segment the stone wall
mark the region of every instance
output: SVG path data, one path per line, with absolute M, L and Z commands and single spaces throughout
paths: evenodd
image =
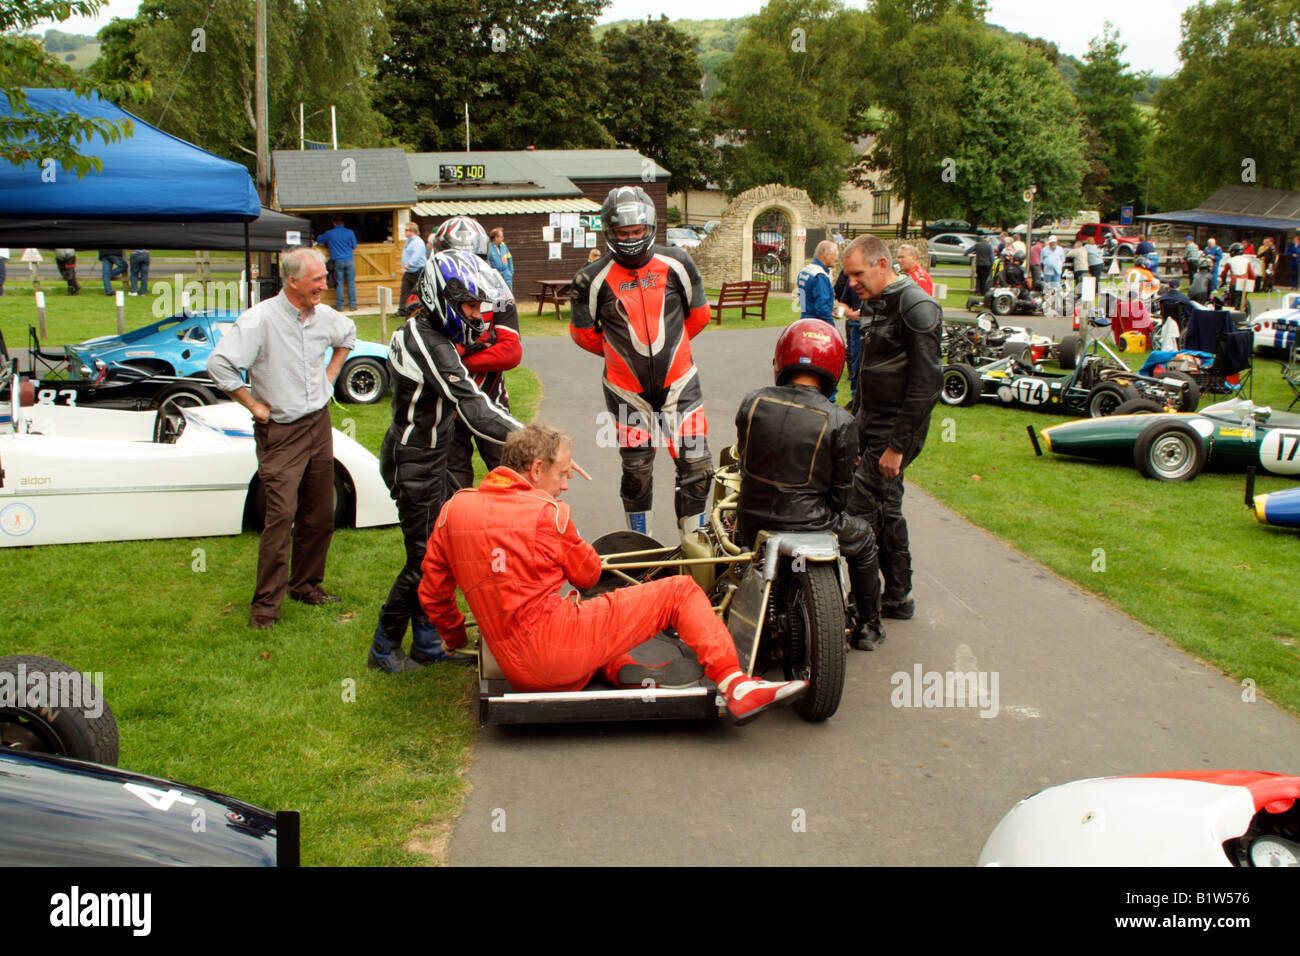
M 720 222 L 691 254 L 707 286 L 715 288 L 726 282 L 752 279 L 753 224 L 760 215 L 774 208 L 783 213 L 791 222 L 791 251 L 790 274 L 792 279 L 806 263 L 803 244 L 796 238 L 799 230 L 827 229 L 836 222 L 833 212 L 812 202 L 804 191 L 776 184 L 769 184 L 743 192 L 732 199 L 720 218 Z

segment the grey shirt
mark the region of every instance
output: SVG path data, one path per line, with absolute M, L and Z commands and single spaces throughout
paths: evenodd
M 332 391 L 326 375 L 326 365 L 334 347 L 353 349 L 356 337 L 355 322 L 323 303 L 313 309 L 304 323 L 297 309 L 283 292 L 248 309 L 222 337 L 208 359 L 207 370 L 221 390 L 232 393 L 245 386 L 240 370 L 249 371 L 249 387 L 255 399 L 268 405 L 272 422 L 291 423 L 326 406 Z

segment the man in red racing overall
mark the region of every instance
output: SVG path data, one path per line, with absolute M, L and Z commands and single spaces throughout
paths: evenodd
M 464 594 L 484 639 L 515 691 L 571 691 L 583 688 L 598 670 L 618 686 L 641 686 L 639 665 L 627 653 L 666 627 L 675 627 L 682 641 L 693 649 L 708 678 L 716 683 L 735 722 L 743 724 L 774 704 L 793 702 L 808 689 L 805 681 L 769 682 L 743 675 L 732 638 L 691 576 L 675 575 L 582 600 L 561 598 L 558 590 L 566 580 L 578 588 L 592 587 L 601 575 L 600 558 L 574 527 L 568 506 L 556 500 L 567 486 L 572 465 L 569 436 L 547 426 L 531 425 L 507 438 L 500 466 L 488 474 L 477 489 L 460 490 L 439 514 L 425 554 L 419 594 L 422 606 L 450 649 L 466 644 L 465 621 L 454 598 L 457 586 Z
M 652 485 L 656 438 L 665 433 L 679 480 L 674 509 L 683 533 L 703 524 L 711 461 L 706 439 L 707 427 L 697 367 L 692 360 L 690 340 L 706 326 L 711 315 L 701 278 L 690 256 L 678 247 L 655 245 L 656 215 L 652 199 L 638 186 L 613 188 L 601 208 L 602 224 L 609 252 L 575 274 L 571 296 L 571 337 L 583 348 L 605 358 L 603 385 L 607 407 L 616 422 L 623 474 L 620 490 L 629 528 L 651 535 Z

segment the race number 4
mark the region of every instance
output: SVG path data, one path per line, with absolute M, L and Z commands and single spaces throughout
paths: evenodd
M 1300 474 L 1300 431 L 1279 429 L 1273 429 L 1266 434 L 1260 444 L 1260 463 L 1268 471 L 1280 474 Z
M 1031 405 L 1037 405 L 1046 403 L 1049 391 L 1047 383 L 1042 380 L 1034 378 L 1019 378 L 1013 384 L 1015 399 L 1022 404 Z
M 155 809 L 166 812 L 176 803 L 193 805 L 197 802 L 174 788 L 164 791 L 134 783 L 124 783 L 123 787 Z
M 40 405 L 60 405 L 75 406 L 77 392 L 73 389 L 41 389 L 36 392 L 36 402 Z

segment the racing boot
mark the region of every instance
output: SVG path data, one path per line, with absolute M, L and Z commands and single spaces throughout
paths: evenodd
M 848 561 L 850 583 L 856 616 L 857 625 L 850 636 L 850 645 L 856 650 L 871 651 L 886 639 L 880 616 L 881 584 L 873 540 L 868 542 L 863 551 L 850 557 Z
M 475 658 L 471 655 L 445 649 L 440 634 L 427 620 L 412 619 L 413 642 L 409 658 L 417 667 L 437 663 L 448 663 L 467 667 L 475 662 Z
M 653 512 L 648 510 L 647 511 L 631 512 L 626 512 L 627 529 L 649 536 L 653 537 Z
M 866 651 L 874 651 L 878 645 L 884 642 L 886 637 L 884 629 L 880 621 L 880 615 L 876 613 L 873 620 L 867 619 L 858 624 L 851 637 L 850 644 L 854 649 Z
M 393 674 L 405 673 L 421 670 L 420 665 L 411 660 L 401 648 L 400 638 L 395 641 L 385 636 L 382 625 L 377 627 L 368 656 L 367 667 Z
M 771 682 L 745 675 L 738 669 L 720 682 L 717 688 L 723 693 L 727 708 L 735 724 L 742 725 L 752 721 L 772 706 L 789 704 L 800 698 L 808 689 L 809 682 L 801 680 L 782 682 Z

